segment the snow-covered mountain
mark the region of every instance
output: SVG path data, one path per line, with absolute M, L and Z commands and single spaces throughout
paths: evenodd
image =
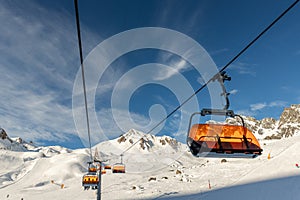
M 265 118 L 261 120 L 258 120 L 252 117 L 247 117 L 243 116 L 246 125 L 255 135 L 258 139 L 278 139 L 290 137 L 299 133 L 300 133 L 300 105 L 296 104 L 295 104 L 284 109 L 279 119 L 280 120 L 277 120 L 273 118 Z M 228 118 L 226 123 L 233 124 L 237 124 L 239 123 L 235 120 Z
M 101 143 L 95 147 L 102 148 L 104 152 L 113 152 L 118 153 L 132 147 L 132 145 L 136 143 L 132 148 L 127 151 L 130 153 L 134 153 L 138 152 L 143 153 L 155 152 L 155 151 L 163 149 L 164 151 L 173 152 L 177 152 L 182 150 L 183 148 L 183 144 L 179 142 L 175 139 L 168 136 L 155 136 L 150 134 L 146 134 L 141 132 L 134 129 L 132 129 L 125 133 L 123 134 L 119 137 L 113 140 Z M 108 146 L 109 144 L 109 148 L 105 148 L 104 146 Z M 111 148 L 114 145 L 115 149 Z
M 187 149 L 186 145 L 179 142 L 175 139 L 168 136 L 156 136 L 148 134 L 143 133 L 137 130 L 131 129 L 126 133 L 115 139 L 103 142 L 95 146 L 94 149 L 98 148 L 101 152 L 101 160 L 107 160 L 112 163 L 121 162 L 121 159 L 127 166 L 127 171 L 133 173 L 138 173 L 148 171 L 156 171 L 162 168 L 167 166 L 182 155 Z M 141 163 L 138 166 L 137 163 Z M 143 166 L 141 169 L 141 164 Z M 131 145 L 136 144 L 133 146 Z
M 26 151 L 28 146 L 29 149 L 31 145 L 29 143 L 25 142 L 20 138 L 15 138 L 13 139 L 9 137 L 4 129 L 0 128 L 0 150 L 5 150 L 22 151 Z
M 120 144 L 125 143 L 126 146 L 129 147 L 133 144 L 137 142 L 138 142 L 138 148 L 141 150 L 148 151 L 152 151 L 156 148 L 170 148 L 176 151 L 180 150 L 182 146 L 182 144 L 180 143 L 175 139 L 168 136 L 161 136 L 161 137 L 143 133 L 134 129 L 129 130 L 129 131 L 118 138 L 117 141 Z
M 300 195 L 299 185 L 300 177 L 300 169 L 295 165 L 300 163 L 300 137 L 296 134 L 292 137 L 275 140 L 260 140 L 261 145 L 264 150 L 262 155 L 253 159 L 245 158 L 235 158 L 228 155 L 219 155 L 215 157 L 193 157 L 185 145 L 168 136 L 160 136 L 148 135 L 133 129 L 118 138 L 100 143 L 93 148 L 93 152 L 97 149 L 102 160 L 107 160 L 106 164 L 112 165 L 121 161 L 120 155 L 123 154 L 122 160 L 126 167 L 126 174 L 114 174 L 109 170 L 102 177 L 102 199 L 198 199 L 207 200 L 220 198 L 227 199 L 270 199 L 274 200 L 283 199 L 297 199 Z M 89 159 L 89 149 L 70 150 L 59 146 L 40 147 L 26 142 L 20 138 L 9 138 L 7 133 L 0 135 L 0 199 L 75 199 L 96 199 L 95 191 L 84 191 L 81 185 L 82 176 L 86 173 L 86 164 Z M 279 121 L 274 122 L 266 118 L 259 126 L 264 130 L 269 130 L 269 134 L 278 134 Z M 283 116 L 281 120 L 290 121 L 295 119 L 290 112 Z M 252 124 L 257 121 L 247 118 L 247 125 Z M 294 126 L 297 122 L 289 124 Z M 282 123 L 280 127 L 286 127 Z M 135 142 L 135 146 L 129 149 Z M 269 154 L 271 158 L 267 159 Z

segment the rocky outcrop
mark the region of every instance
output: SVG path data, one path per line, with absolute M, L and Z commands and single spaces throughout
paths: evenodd
M 0 129 L 0 137 L 2 140 L 6 140 L 6 139 L 10 141 L 12 143 L 13 142 L 8 136 L 5 130 L 1 128 Z
M 299 124 L 300 122 L 300 105 L 291 105 L 291 107 L 287 108 L 285 108 L 280 117 L 279 122 L 279 129 L 282 125 L 283 126 L 288 123 L 291 124 Z
M 4 129 L 0 128 L 0 150 L 4 150 L 19 151 L 25 151 L 27 150 L 25 146 L 23 144 L 23 140 L 20 138 L 11 139 L 8 135 Z
M 275 129 L 276 127 L 276 119 L 272 118 L 265 118 L 263 119 L 259 122 L 259 124 L 260 126 L 265 129 Z
M 2 140 L 7 139 L 8 135 L 7 137 L 7 134 L 4 129 L 0 128 L 0 137 Z
M 278 135 L 282 137 L 289 137 L 294 135 L 295 133 L 300 131 L 300 105 L 292 105 L 291 107 L 287 108 L 285 108 L 280 117 L 278 124 Z
M 289 107 L 284 109 L 279 119 L 280 120 L 277 120 L 273 118 L 265 118 L 261 120 L 258 120 L 252 117 L 243 117 L 245 122 L 246 127 L 253 132 L 253 133 L 261 138 L 266 139 L 280 139 L 284 137 L 290 137 L 294 135 L 299 132 L 300 134 L 300 105 L 292 105 Z M 227 118 L 226 123 L 231 124 L 240 124 L 240 122 L 236 119 L 228 119 Z

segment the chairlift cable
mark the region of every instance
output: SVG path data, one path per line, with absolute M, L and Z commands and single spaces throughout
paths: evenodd
M 90 153 L 90 158 L 92 162 L 93 160 L 93 158 L 91 144 L 90 130 L 89 117 L 87 103 L 86 87 L 85 80 L 84 68 L 83 61 L 82 45 L 81 41 L 80 26 L 79 14 L 78 7 L 78 2 L 79 1 L 75 0 L 74 1 L 76 16 L 76 20 L 78 39 L 79 51 L 80 57 L 80 61 L 82 74 L 82 78 L 84 97 L 85 108 L 86 120 L 87 128 L 89 145 Z
M 211 78 L 203 85 L 198 89 L 189 97 L 182 103 L 171 112 L 155 126 L 150 130 L 145 134 L 148 134 L 150 133 L 159 126 L 171 116 L 184 105 L 198 93 L 207 86 L 210 82 L 214 80 L 216 76 L 217 76 L 226 69 L 236 60 L 260 38 L 271 28 L 286 14 L 297 4 L 300 0 L 297 0 L 293 3 L 283 12 L 259 34 L 245 47 L 234 57 L 222 68 L 220 69 L 218 73 L 217 73 Z M 125 153 L 138 143 L 143 137 L 142 137 L 121 153 L 120 156 L 123 156 L 124 154 Z

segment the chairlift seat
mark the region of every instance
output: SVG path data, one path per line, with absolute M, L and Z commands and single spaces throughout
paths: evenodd
M 236 125 L 220 124 L 194 124 L 191 128 L 189 132 L 188 139 L 188 144 L 191 150 L 191 152 L 195 155 L 202 152 L 230 153 L 235 153 L 256 154 L 260 155 L 262 151 L 258 141 L 255 137 L 250 130 L 243 126 Z

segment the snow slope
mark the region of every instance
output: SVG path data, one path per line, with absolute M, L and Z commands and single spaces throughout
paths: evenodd
M 122 138 L 102 143 L 96 146 L 100 152 L 100 156 L 108 158 L 107 164 L 113 164 L 119 161 L 119 155 L 133 142 L 141 142 L 124 154 L 127 174 L 112 174 L 108 169 L 107 174 L 102 176 L 102 199 L 199 199 L 203 200 L 222 199 L 300 199 L 300 169 L 294 165 L 300 162 L 300 136 L 278 140 L 268 141 L 260 141 L 261 145 L 264 150 L 262 155 L 254 159 L 250 158 L 207 157 L 197 158 L 192 156 L 187 150 L 184 144 L 178 143 L 165 136 L 160 137 L 146 136 L 137 131 L 131 131 Z M 81 185 L 81 178 L 86 172 L 86 163 L 89 158 L 88 149 L 70 150 L 56 146 L 50 147 L 35 147 L 21 151 L 14 151 L 7 149 L 0 149 L 0 199 L 29 199 L 33 200 L 42 199 L 96 199 L 95 191 L 90 190 L 84 191 Z M 271 159 L 266 158 L 270 152 Z M 220 162 L 225 158 L 227 162 Z M 138 140 L 143 136 L 144 140 Z
M 259 199 L 266 200 L 264 199 L 280 200 L 284 199 L 291 200 L 295 200 L 300 198 L 300 169 L 295 166 L 295 164 L 300 162 L 300 137 L 297 137 L 270 142 L 264 146 L 267 153 L 271 153 L 271 160 L 266 159 L 266 153 L 260 158 L 254 159 L 252 164 L 252 169 L 244 169 L 240 165 L 240 169 L 244 173 L 240 176 L 231 177 L 237 181 L 234 181 L 223 188 L 217 187 L 211 190 L 203 191 L 199 193 L 164 197 L 163 199 L 199 199 L 203 200 L 226 199 L 231 199 L 236 200 L 241 199 L 246 200 Z M 226 172 L 225 175 L 219 178 L 221 182 L 225 183 Z M 237 160 L 233 162 L 240 163 L 242 162 Z M 233 167 L 233 169 L 238 167 L 239 165 Z

